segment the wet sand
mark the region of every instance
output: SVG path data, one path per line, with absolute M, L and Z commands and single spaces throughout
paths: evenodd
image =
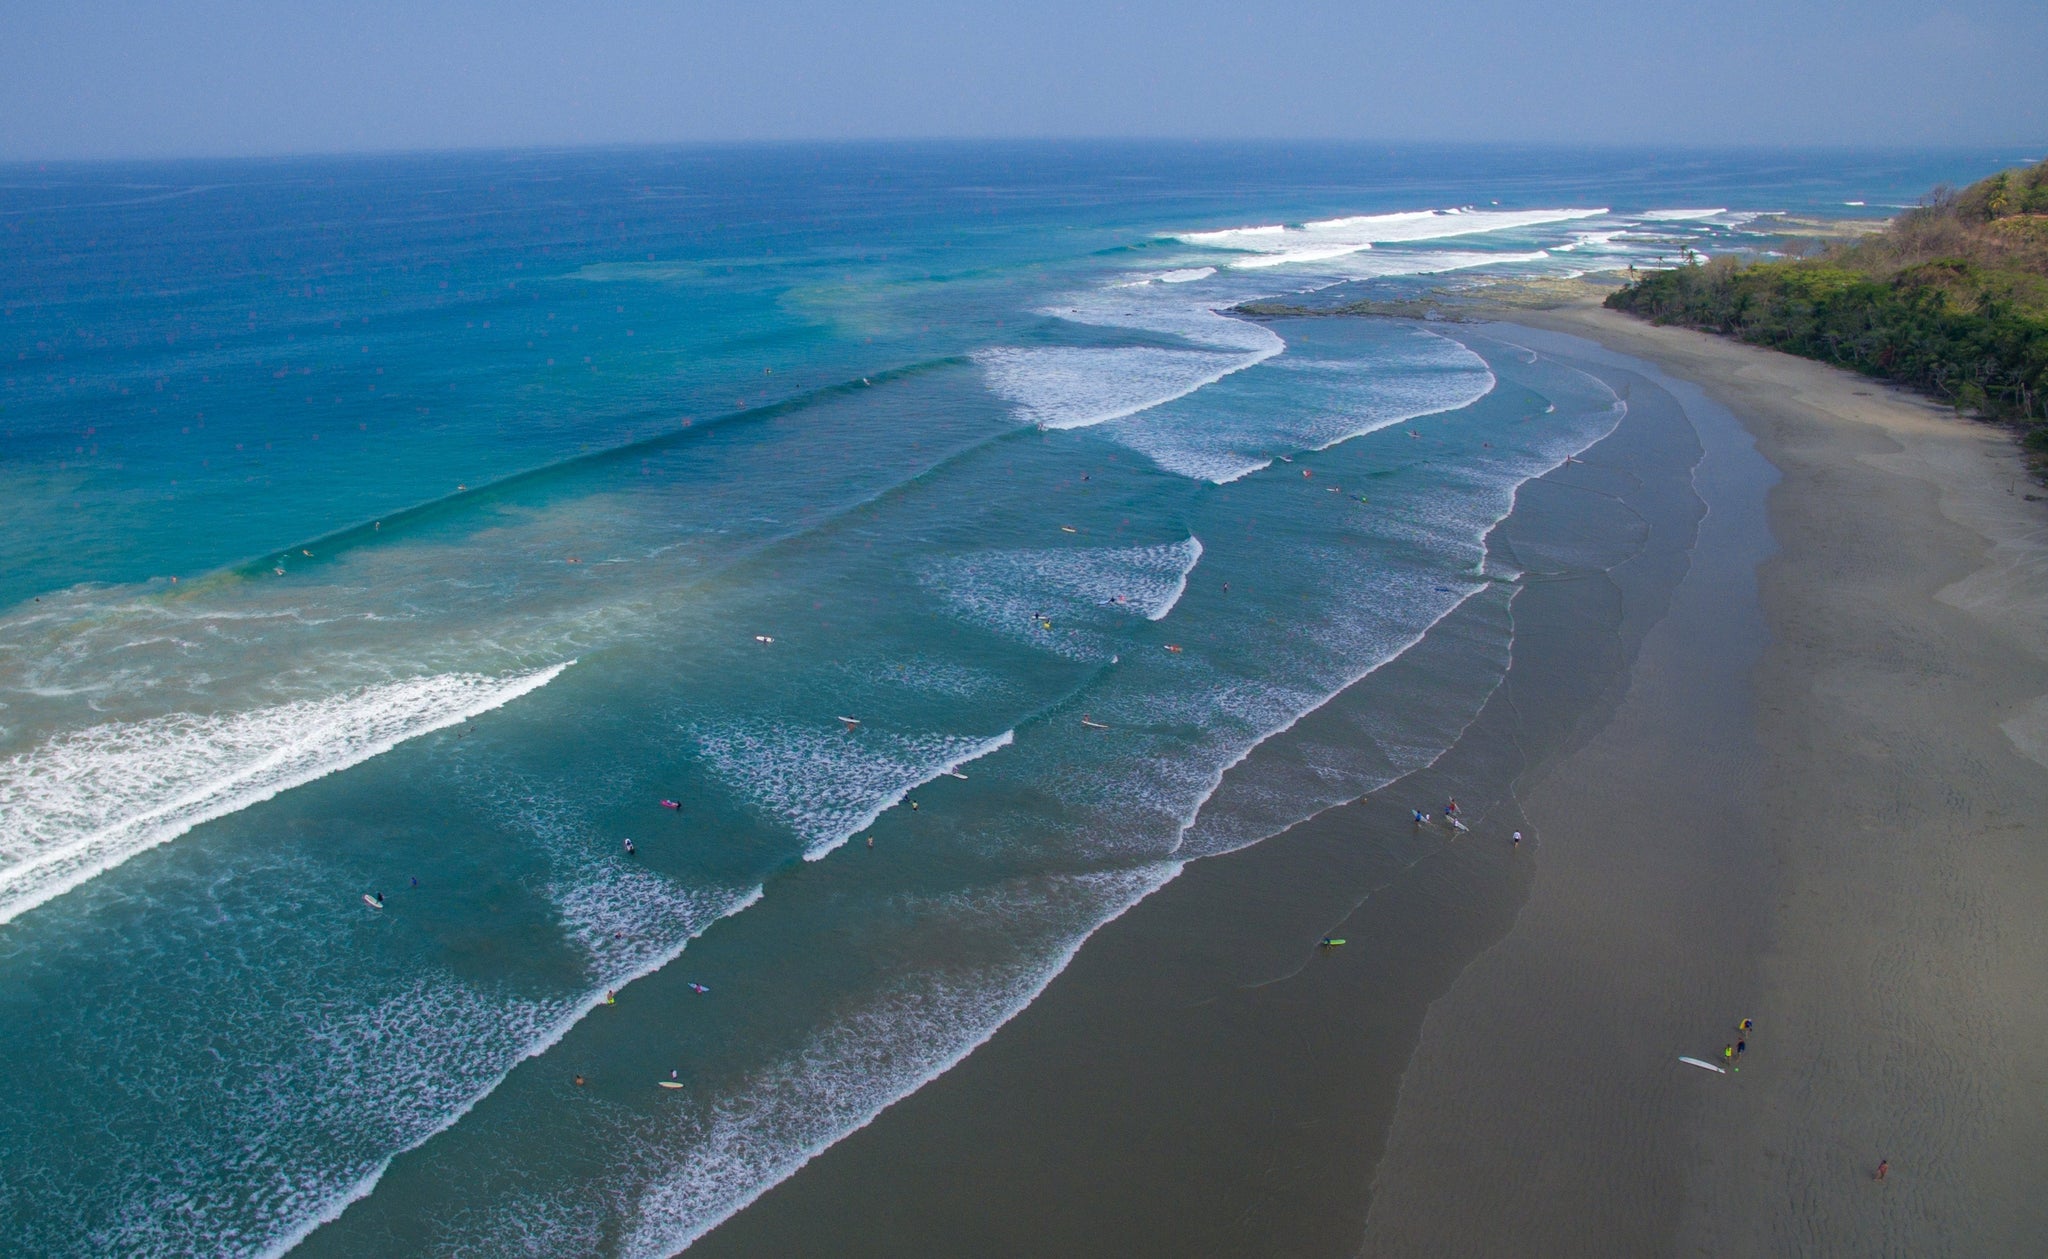
M 1123 1255 L 2029 1253 L 2041 1249 L 2048 1082 L 2025 1054 L 2048 1043 L 2048 931 L 2039 912 L 2048 877 L 2048 510 L 2005 491 L 2018 466 L 2002 436 L 1829 368 L 1596 311 L 1518 312 L 1494 333 L 1578 358 L 1630 396 L 1630 418 L 1585 460 L 1531 484 L 1490 545 L 1527 576 L 1514 601 L 1515 655 L 1506 681 L 1456 746 L 1429 770 L 1238 854 L 1205 861 L 1096 935 L 1046 993 L 960 1066 L 829 1150 L 692 1248 L 691 1255 L 819 1254 Z M 1360 711 L 1461 662 L 1456 624 L 1305 724 L 1305 736 L 1339 737 Z M 1456 794 L 1475 820 L 1468 838 L 1415 833 L 1406 812 Z M 1715 1058 L 1744 1015 L 1758 1021 L 1740 1072 L 1722 1077 L 1677 1064 L 1678 1054 Z
M 978 1254 L 1332 1255 L 1355 1251 L 1366 1214 L 1366 1191 L 1424 1015 L 1463 968 L 1511 927 L 1538 861 L 1535 843 L 1513 847 L 1520 777 L 1601 729 L 1624 690 L 1628 664 L 1686 570 L 1703 506 L 1691 487 L 1700 449 L 1691 423 L 1671 398 L 1623 371 L 1612 379 L 1638 389 L 1627 421 L 1579 462 L 1524 487 L 1513 514 L 1488 541 L 1497 565 L 1527 572 L 1512 605 L 1515 645 L 1509 676 L 1455 746 L 1430 769 L 1244 851 L 1192 864 L 1179 879 L 1098 933 L 1045 994 L 964 1063 L 831 1149 L 690 1249 L 697 1255 Z M 1371 721 L 1429 699 L 1445 673 L 1486 666 L 1490 630 L 1477 604 L 1437 628 L 1423 644 L 1261 751 L 1368 737 Z M 1411 824 L 1410 807 L 1434 810 L 1456 795 L 1472 825 L 1468 836 Z M 1342 949 L 1318 950 L 1323 936 L 1345 937 Z
M 1741 713 L 1696 681 L 1706 659 L 1684 590 L 1638 660 L 1629 697 L 1602 736 L 1547 774 L 1525 805 L 1546 840 L 1536 887 L 1514 930 L 1435 1006 L 1404 1087 L 1369 1218 L 1367 1254 L 1437 1253 L 1454 1240 L 1478 1253 L 2017 1254 L 2048 1250 L 2048 1077 L 2038 1056 L 2048 1041 L 2048 739 L 2048 504 L 2033 501 L 2008 436 L 1861 377 L 1723 340 L 1587 309 L 1517 317 L 1653 360 L 1736 412 L 1782 477 L 1767 501 L 1776 551 L 1756 573 L 1765 640 Z M 1678 1051 L 1712 1058 L 1744 1015 L 1757 1020 L 1741 1074 L 1722 1078 L 1671 1063 Z M 1700 541 L 1703 563 L 1718 554 L 1711 517 Z

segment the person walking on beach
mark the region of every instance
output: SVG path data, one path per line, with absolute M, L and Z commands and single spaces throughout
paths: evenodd
M 1738 1061 L 1746 1052 L 1746 1039 L 1738 1039 L 1735 1045 L 1735 1056 Z
M 1732 1063 L 1735 1056 L 1735 1046 L 1727 1043 L 1724 1047 L 1724 1061 Z
M 1518 830 L 1513 833 L 1512 839 L 1514 847 L 1518 848 L 1523 837 L 1521 832 Z
M 1874 1181 L 1883 1182 L 1886 1178 L 1888 1170 L 1888 1159 L 1881 1159 L 1874 1173 Z

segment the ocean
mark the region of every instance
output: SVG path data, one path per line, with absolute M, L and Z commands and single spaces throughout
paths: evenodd
M 1769 247 L 1765 213 L 1879 214 L 2006 164 L 2012 155 L 1046 143 L 726 147 L 0 168 L 0 1061 L 0 1250 L 16 1254 L 674 1254 L 975 1050 L 1048 987 L 1093 933 L 1204 857 L 1238 850 L 1429 765 L 1456 741 L 1508 668 L 1518 581 L 1484 546 L 1525 485 L 1613 432 L 1629 403 L 1596 377 L 1486 326 L 1388 319 L 1242 319 L 1225 312 L 1254 298 L 1320 303 Z M 1349 694 L 1361 737 L 1306 739 L 1297 723 Z

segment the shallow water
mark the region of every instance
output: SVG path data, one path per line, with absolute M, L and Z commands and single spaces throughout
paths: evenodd
M 1045 987 L 1089 935 L 1197 858 L 1238 848 L 1433 761 L 1481 707 L 1507 664 L 1509 573 L 1487 563 L 1484 540 L 1526 483 L 1613 431 L 1627 404 L 1598 379 L 1480 329 L 1372 321 L 1241 322 L 1216 312 L 1243 299 L 1350 285 L 1390 291 L 1483 270 L 1544 275 L 1743 242 L 1749 211 L 1883 202 L 1997 163 L 1973 154 L 1894 160 L 1315 150 L 874 147 L 11 170 L 4 395 L 7 556 L 0 597 L 0 1043 L 14 1063 L 0 1120 L 6 1246 L 27 1253 L 277 1253 L 360 1199 L 310 1250 L 670 1254 L 969 1052 Z M 1270 759 L 1253 752 L 1440 627 L 1456 627 L 1466 665 L 1380 696 L 1352 719 L 1373 733 Z M 116 205 L 137 184 L 191 196 Z

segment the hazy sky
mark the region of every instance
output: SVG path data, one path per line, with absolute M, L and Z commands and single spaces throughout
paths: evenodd
M 2048 0 L 1679 3 L 1674 0 L 1358 0 L 1351 4 L 1191 0 L 819 3 L 814 0 L 674 0 L 670 3 L 238 0 L 211 3 L 9 0 L 0 5 L 0 158 L 242 154 L 658 141 L 931 136 L 1295 137 L 1688 143 L 2013 144 L 2032 154 L 2048 146 Z

